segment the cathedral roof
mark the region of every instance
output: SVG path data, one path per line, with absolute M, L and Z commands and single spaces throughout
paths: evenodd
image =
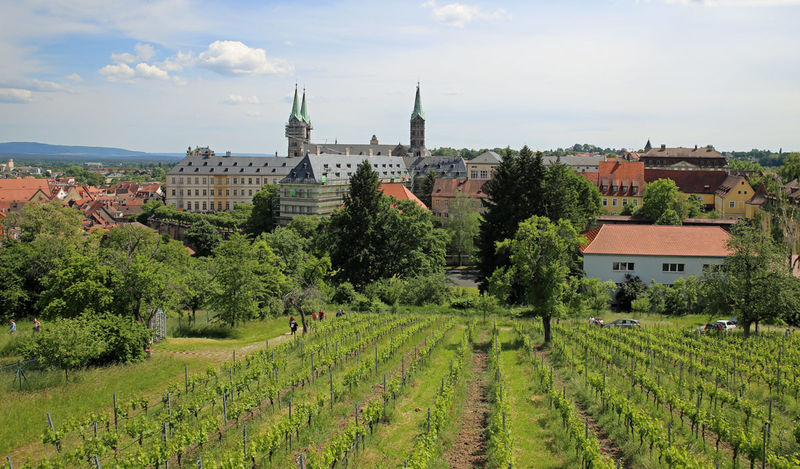
M 300 110 L 298 96 L 298 91 L 296 86 L 295 90 L 293 103 L 292 112 L 289 117 L 290 121 L 293 117 L 303 122 L 303 119 Z
M 415 117 L 419 117 L 424 120 L 425 118 L 423 110 L 422 112 L 419 83 L 417 86 L 415 100 L 414 109 L 411 116 L 412 121 Z
M 365 160 L 370 161 L 380 180 L 386 182 L 401 182 L 407 180 L 408 174 L 402 157 L 352 155 L 348 156 L 340 155 L 321 154 L 304 156 L 281 182 L 283 184 L 316 184 L 347 183 L 352 175 L 356 172 L 358 165 Z
M 308 115 L 306 104 L 306 97 L 305 88 L 303 91 L 302 102 L 302 104 L 300 114 L 302 120 L 307 123 L 310 123 L 310 119 Z

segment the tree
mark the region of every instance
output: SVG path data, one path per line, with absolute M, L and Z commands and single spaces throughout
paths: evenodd
M 237 321 L 244 321 L 250 319 L 258 313 L 258 302 L 257 297 L 261 290 L 261 280 L 256 272 L 258 261 L 252 245 L 246 237 L 240 234 L 233 234 L 229 239 L 219 244 L 214 251 L 214 255 L 212 267 L 214 287 L 210 302 L 213 308 L 217 311 L 219 320 L 233 327 Z
M 669 208 L 662 213 L 655 222 L 656 225 L 681 225 L 682 223 L 680 218 L 675 210 L 671 208 Z
M 478 233 L 480 221 L 480 215 L 473 205 L 473 199 L 458 191 L 449 206 L 448 215 L 445 224 L 445 228 L 449 234 L 450 244 L 451 251 L 457 253 L 459 260 L 459 265 L 462 265 L 462 256 L 466 254 L 470 258 L 474 252 L 474 240 Z
M 35 359 L 43 366 L 47 368 L 59 368 L 65 371 L 65 380 L 68 381 L 68 371 L 83 368 L 104 352 L 107 346 L 102 337 L 92 333 L 87 328 L 85 322 L 77 319 L 63 319 L 54 322 L 38 334 L 33 341 L 26 345 L 23 354 L 26 359 Z
M 113 309 L 117 314 L 131 316 L 144 325 L 149 327 L 158 310 L 168 310 L 178 306 L 182 279 L 181 266 L 187 263 L 189 256 L 183 244 L 166 236 L 160 236 L 152 229 L 128 225 L 124 225 L 113 229 L 106 233 L 100 245 L 99 262 L 101 266 L 108 266 L 112 276 L 108 285 L 114 293 Z
M 646 218 L 653 220 L 658 220 L 666 211 L 671 209 L 675 211 L 679 198 L 679 189 L 673 180 L 669 179 L 660 179 L 648 184 L 644 190 L 642 207 L 638 210 L 637 214 Z
M 587 179 L 564 164 L 558 162 L 547 168 L 543 190 L 547 196 L 544 200 L 544 211 L 543 215 L 552 220 L 567 219 L 578 229 L 583 229 L 601 210 L 601 196 L 598 188 Z
M 420 183 L 415 188 L 414 194 L 430 209 L 432 206 L 432 194 L 434 186 L 436 179 L 436 175 L 434 171 L 430 171 Z
M 206 307 L 212 295 L 213 284 L 210 270 L 213 259 L 205 257 L 199 258 L 189 258 L 189 262 L 185 263 L 183 274 L 183 280 L 180 284 L 181 288 L 180 303 L 181 308 L 191 309 L 191 321 L 194 325 L 196 321 L 196 310 Z
M 785 158 L 782 168 L 780 168 L 779 173 L 784 182 L 787 183 L 796 179 L 800 178 L 800 153 L 792 153 Z
M 108 285 L 111 275 L 107 266 L 100 266 L 96 253 L 85 254 L 79 251 L 73 251 L 59 259 L 55 267 L 43 278 L 42 283 L 44 290 L 38 300 L 38 308 L 44 318 L 59 318 L 76 317 L 84 313 L 102 313 L 107 311 L 111 308 L 114 298 L 114 293 Z
M 203 218 L 188 228 L 185 233 L 185 239 L 194 249 L 197 256 L 202 257 L 209 256 L 222 240 L 222 237 L 217 228 L 212 225 L 209 221 Z
M 800 309 L 800 294 L 798 293 L 797 282 L 792 276 L 785 261 L 782 250 L 769 235 L 759 228 L 745 223 L 738 223 L 734 228 L 728 243 L 730 254 L 723 262 L 721 268 L 706 273 L 703 279 L 710 293 L 709 298 L 711 309 L 720 314 L 734 313 L 743 328 L 745 336 L 749 336 L 751 325 L 767 320 L 772 321 L 788 316 L 795 316 Z
M 246 230 L 249 234 L 256 235 L 265 232 L 271 231 L 274 227 L 277 216 L 278 188 L 276 185 L 269 184 L 262 187 L 253 197 L 253 208 L 246 225 Z
M 479 312 L 483 314 L 483 319 L 485 323 L 486 320 L 486 316 L 494 314 L 499 308 L 497 297 L 486 292 L 482 292 L 477 298 L 475 302 L 475 309 Z
M 624 282 L 620 284 L 615 296 L 615 301 L 618 309 L 622 311 L 631 311 L 631 303 L 638 297 L 645 292 L 647 287 L 645 285 L 638 276 L 633 276 L 626 273 Z
M 531 307 L 533 314 L 541 317 L 544 329 L 544 339 L 547 344 L 551 341 L 550 321 L 552 317 L 560 317 L 564 311 L 564 296 L 567 289 L 567 280 L 570 273 L 576 266 L 577 254 L 582 240 L 569 221 L 562 219 L 554 223 L 545 217 L 533 216 L 519 225 L 519 229 L 513 239 L 503 241 L 501 245 L 507 248 L 510 254 L 511 266 L 498 268 L 489 280 L 493 291 L 500 293 L 501 297 L 508 298 L 512 284 L 516 283 L 522 286 L 522 302 Z
M 362 287 L 378 279 L 396 276 L 404 278 L 427 274 L 444 270 L 446 232 L 434 228 L 430 212 L 409 201 L 390 202 L 380 191 L 377 173 L 372 168 L 369 161 L 365 160 L 359 167 L 350 181 L 350 190 L 344 202 L 344 207 L 333 214 L 328 222 L 326 238 L 330 244 L 330 258 L 333 266 L 338 272 L 339 280 L 348 281 L 357 287 Z
M 535 155 L 526 145 L 521 150 L 516 156 L 507 148 L 501 162 L 495 169 L 493 178 L 484 184 L 483 189 L 487 196 L 482 202 L 485 208 L 477 242 L 479 261 L 479 269 L 482 277 L 481 286 L 485 289 L 488 285 L 488 280 L 497 268 L 510 265 L 508 253 L 496 249 L 497 243 L 514 237 L 520 223 L 533 215 L 540 215 L 544 213 L 544 184 L 546 171 L 540 154 Z M 513 291 L 510 300 L 516 302 L 517 296 Z

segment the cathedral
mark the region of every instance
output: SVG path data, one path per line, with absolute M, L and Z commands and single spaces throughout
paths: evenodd
M 299 99 L 297 87 L 295 89 L 292 111 L 284 131 L 288 141 L 287 157 L 300 157 L 308 155 L 356 155 L 379 156 L 421 157 L 430 156 L 430 152 L 425 148 L 425 118 L 421 104 L 419 83 L 417 85 L 414 106 L 410 121 L 410 145 L 396 144 L 380 144 L 374 134 L 368 144 L 312 143 L 311 138 L 312 124 L 308 114 L 306 101 L 305 90 L 303 90 L 302 100 Z

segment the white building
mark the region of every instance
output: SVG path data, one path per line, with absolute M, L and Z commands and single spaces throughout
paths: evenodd
M 598 278 L 603 281 L 624 282 L 626 274 L 639 277 L 643 282 L 648 283 L 652 280 L 664 284 L 673 284 L 677 278 L 692 276 L 701 276 L 704 270 L 713 265 L 719 265 L 730 252 L 727 245 L 730 235 L 726 230 L 716 226 L 613 225 L 606 224 L 585 234 L 588 243 L 582 247 L 584 270 L 588 278 Z

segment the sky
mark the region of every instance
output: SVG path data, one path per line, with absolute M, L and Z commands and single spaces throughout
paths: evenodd
M 649 138 L 654 145 L 685 146 L 713 144 L 720 150 L 800 149 L 800 0 L 702 0 L 374 1 L 351 1 L 37 0 L 0 0 L 0 141 L 35 141 L 53 144 L 111 146 L 150 152 L 182 152 L 189 146 L 209 146 L 218 152 L 286 154 L 284 131 L 295 87 L 306 88 L 314 142 L 367 143 L 374 133 L 382 143 L 408 143 L 415 88 L 419 81 L 426 120 L 427 147 L 485 148 L 526 145 L 541 150 L 581 143 L 638 150 Z

